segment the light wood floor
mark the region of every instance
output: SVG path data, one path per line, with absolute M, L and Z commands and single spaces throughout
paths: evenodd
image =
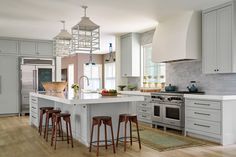
M 53 150 L 49 143 L 45 142 L 43 138 L 39 136 L 36 129 L 28 125 L 28 117 L 7 117 L 5 118 L 0 118 L 0 157 L 92 157 L 96 156 L 95 150 L 91 153 L 88 152 L 88 148 L 76 142 L 74 148 L 72 148 L 65 142 L 58 142 L 57 150 Z M 226 146 L 228 147 L 216 146 L 205 146 L 188 148 L 169 151 L 163 152 L 159 152 L 143 146 L 141 152 L 138 148 L 138 144 L 134 144 L 133 146 L 128 148 L 127 152 L 124 153 L 122 147 L 119 147 L 115 156 L 112 152 L 112 148 L 106 151 L 102 148 L 101 149 L 100 156 L 113 157 L 119 156 L 124 157 L 236 157 L 236 145 Z

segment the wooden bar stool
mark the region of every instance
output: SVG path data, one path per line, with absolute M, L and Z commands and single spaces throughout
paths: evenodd
M 93 143 L 97 143 L 98 144 L 94 146 L 97 147 L 97 151 L 96 153 L 98 157 L 99 154 L 99 147 L 101 147 L 105 146 L 106 150 L 108 148 L 106 147 L 112 145 L 113 147 L 113 153 L 116 153 L 115 148 L 114 137 L 112 123 L 112 118 L 108 116 L 95 116 L 97 117 L 93 117 L 92 124 L 92 129 L 90 139 L 90 145 L 89 152 L 91 152 L 92 146 Z M 100 127 L 102 124 L 102 123 L 104 124 L 105 136 L 105 140 L 103 141 L 100 140 Z M 106 127 L 107 125 L 110 126 L 111 130 L 111 134 L 112 138 L 111 141 L 110 140 L 108 141 L 107 138 L 107 129 Z M 94 128 L 97 124 L 98 128 L 97 132 L 97 141 L 93 141 L 93 134 Z M 105 145 L 100 145 L 99 146 L 100 142 L 105 142 Z M 107 141 L 108 142 L 111 142 L 111 144 L 107 145 Z
M 139 142 L 139 147 L 141 150 L 141 142 L 139 133 L 139 129 L 138 124 L 137 115 L 129 114 L 120 114 L 119 117 L 118 127 L 117 136 L 116 146 L 118 147 L 118 143 L 120 139 L 125 139 L 124 140 L 123 142 L 124 144 L 124 151 L 126 151 L 126 147 L 127 139 L 128 138 L 127 135 L 127 124 L 129 121 L 130 125 L 130 144 L 132 145 L 133 140 L 132 133 L 132 122 L 136 124 L 137 133 L 138 137 L 137 141 Z M 119 137 L 120 128 L 120 124 L 123 122 L 125 122 L 124 131 L 124 137 L 119 138 L 121 137 Z
M 45 126 L 44 133 L 44 137 L 46 140 L 47 142 L 48 140 L 49 126 L 49 124 L 50 118 L 53 125 L 53 120 L 52 115 L 54 114 L 58 114 L 62 111 L 60 110 L 46 110 L 46 115 Z
M 42 126 L 43 120 L 43 116 L 46 112 L 48 110 L 53 110 L 53 107 L 41 107 L 40 109 L 40 113 L 39 126 L 38 131 L 40 135 L 41 136 L 43 125 Z
M 64 133 L 63 132 L 62 130 L 60 131 L 60 127 L 62 126 L 61 120 L 63 117 L 63 119 L 66 123 L 66 133 L 67 141 L 68 145 L 70 140 L 71 141 L 71 145 L 73 149 L 73 139 L 71 125 L 70 116 L 72 116 L 68 113 L 60 113 L 58 114 L 54 113 L 53 116 L 53 125 L 51 141 L 51 145 L 52 147 L 54 142 L 54 148 L 56 151 L 56 142 L 58 141 L 57 139 L 58 135 L 57 137 L 57 132 L 59 129 L 59 135 L 60 137 L 60 132 Z M 62 141 L 64 141 L 63 139 L 63 135 L 62 134 Z

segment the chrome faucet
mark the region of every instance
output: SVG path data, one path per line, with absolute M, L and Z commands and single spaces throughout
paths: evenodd
M 79 80 L 79 88 L 80 86 L 81 84 L 81 80 L 82 78 L 86 78 L 87 80 L 87 84 L 89 87 L 89 78 L 86 76 L 84 75 L 80 77 Z M 81 88 L 80 87 L 79 89 L 80 93 L 81 92 Z

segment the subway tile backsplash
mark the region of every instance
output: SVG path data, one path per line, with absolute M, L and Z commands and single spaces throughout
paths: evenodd
M 174 85 L 178 87 L 178 90 L 187 90 L 186 86 L 188 86 L 190 81 L 197 81 L 197 84 L 200 91 L 205 91 L 207 95 L 208 94 L 236 94 L 236 74 L 203 74 L 202 71 L 202 63 L 199 61 L 193 61 L 189 62 L 185 62 L 167 63 L 166 66 L 166 85 L 170 84 Z

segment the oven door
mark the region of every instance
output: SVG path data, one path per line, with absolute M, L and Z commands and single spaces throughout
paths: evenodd
M 163 122 L 166 124 L 178 126 L 181 126 L 182 117 L 181 116 L 182 112 L 181 114 L 182 110 L 181 112 L 181 106 L 179 105 L 175 105 L 169 104 L 171 105 L 165 104 L 163 107 Z
M 163 112 L 162 114 L 163 108 L 163 104 L 157 103 L 152 103 L 152 113 L 153 111 L 152 116 L 152 120 L 153 122 L 157 122 L 162 123 L 163 121 Z

